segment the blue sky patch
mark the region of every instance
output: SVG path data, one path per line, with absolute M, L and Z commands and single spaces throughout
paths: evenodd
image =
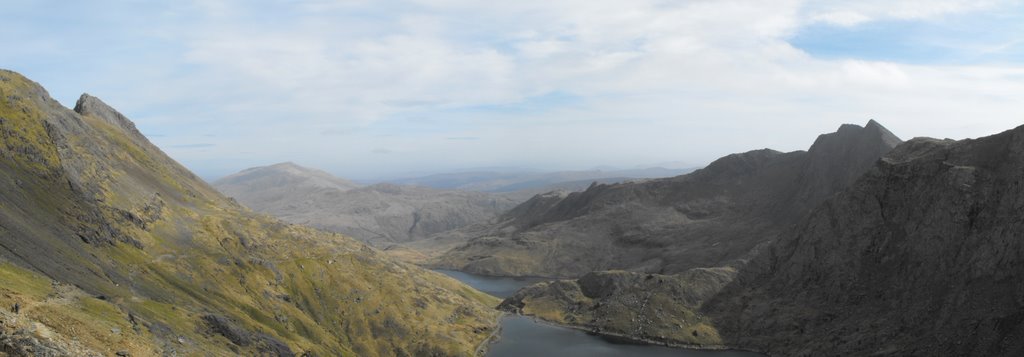
M 914 64 L 947 64 L 962 65 L 996 63 L 1019 63 L 1024 61 L 1024 7 L 1018 6 L 1012 11 L 961 14 L 956 16 L 948 16 L 940 21 L 904 20 L 891 20 L 875 21 L 847 27 L 824 23 L 819 23 L 804 27 L 789 40 L 792 45 L 818 58 L 833 59 L 856 59 L 885 61 Z

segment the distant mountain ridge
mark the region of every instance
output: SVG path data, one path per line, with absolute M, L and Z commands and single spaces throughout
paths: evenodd
M 384 246 L 389 244 L 415 241 L 436 233 L 490 220 L 519 203 L 515 198 L 504 195 L 479 192 L 432 189 L 433 188 L 385 183 L 363 186 L 336 177 L 322 171 L 302 167 L 292 162 L 248 169 L 214 182 L 214 187 L 256 211 L 276 216 L 291 223 L 302 224 L 345 234 L 375 245 Z
M 243 170 L 235 174 L 230 175 L 217 180 L 220 186 L 229 188 L 233 185 L 243 183 L 247 185 L 260 184 L 270 189 L 277 188 L 274 186 L 293 186 L 290 188 L 330 188 L 345 191 L 363 186 L 354 182 L 337 177 L 323 171 L 304 167 L 292 162 L 285 162 L 263 167 L 256 167 Z M 265 182 L 254 182 L 262 179 Z
M 515 172 L 481 171 L 436 174 L 420 177 L 388 180 L 388 182 L 405 185 L 416 185 L 442 189 L 451 189 L 490 192 L 502 192 L 531 191 L 537 193 L 541 193 L 561 188 L 572 190 L 583 188 L 595 181 L 605 183 L 621 182 L 633 179 L 645 179 L 671 177 L 690 172 L 695 169 L 672 169 L 657 167 L 641 169 L 569 171 L 553 172 Z

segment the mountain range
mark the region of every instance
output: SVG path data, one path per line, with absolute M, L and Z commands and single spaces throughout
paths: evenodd
M 1024 356 L 1024 126 L 983 138 L 960 140 L 917 138 L 904 142 L 874 120 L 820 135 L 807 150 L 784 153 L 765 148 L 726 156 L 697 171 L 665 178 L 632 180 L 571 174 L 558 179 L 451 176 L 416 182 L 361 185 L 291 163 L 249 169 L 216 182 L 219 192 L 155 147 L 129 119 L 95 97 L 83 94 L 72 110 L 59 105 L 41 86 L 15 72 L 0 71 L 0 307 L 0 356 L 258 355 L 269 356 L 478 356 L 497 331 L 500 310 L 627 340 L 700 348 L 733 348 L 787 356 Z M 487 275 L 551 277 L 555 279 L 527 286 L 503 301 L 396 257 L 430 266 Z M 581 185 L 584 190 L 547 192 L 551 185 Z M 342 234 L 305 225 L 345 232 L 384 248 L 378 249 Z
M 479 172 L 441 174 L 414 179 L 363 185 L 334 176 L 326 172 L 288 162 L 261 167 L 254 167 L 214 181 L 213 186 L 221 192 L 258 212 L 272 215 L 291 223 L 307 225 L 326 230 L 345 234 L 379 247 L 394 247 L 390 252 L 406 251 L 406 247 L 415 247 L 414 257 L 437 248 L 432 244 L 406 245 L 409 243 L 468 226 L 488 223 L 524 201 L 539 193 L 581 191 L 593 183 L 613 183 L 642 180 L 681 171 L 660 168 L 616 171 L 575 171 L 540 173 L 515 173 Z
M 283 163 L 269 166 L 248 169 L 213 182 L 214 187 L 245 205 L 259 212 L 273 215 L 291 223 L 302 224 L 345 234 L 378 246 L 417 240 L 433 234 L 462 227 L 469 224 L 488 221 L 519 203 L 517 199 L 508 195 L 479 192 L 436 189 L 425 187 L 383 183 L 363 186 L 335 177 L 325 172 L 299 166 L 293 163 Z
M 647 273 L 642 270 L 589 272 L 578 278 L 541 283 L 523 289 L 502 303 L 502 309 L 601 333 L 660 343 L 685 345 L 703 348 L 737 348 L 788 356 L 1016 356 L 1024 354 L 1024 244 L 1019 235 L 1024 229 L 1024 126 L 985 138 L 958 141 L 917 138 L 897 145 L 875 122 L 862 129 L 843 127 L 831 139 L 847 137 L 832 144 L 814 174 L 801 174 L 794 197 L 821 198 L 815 201 L 788 201 L 795 218 L 769 235 L 774 243 L 755 248 L 741 264 L 694 267 L 672 274 Z M 855 174 L 850 162 L 863 162 L 880 148 L 892 148 Z M 808 152 L 812 157 L 816 147 L 832 140 L 824 135 Z
M 600 169 L 577 171 L 538 172 L 478 171 L 456 172 L 409 178 L 386 180 L 393 184 L 424 186 L 433 188 L 489 192 L 529 192 L 536 194 L 563 189 L 561 190 L 575 191 L 584 189 L 593 182 L 612 183 L 641 179 L 672 177 L 689 172 L 695 169 L 674 169 L 659 167 L 633 169 Z
M 613 184 L 596 184 L 584 191 L 560 195 L 539 195 L 505 214 L 496 224 L 469 227 L 451 235 L 465 236 L 466 243 L 448 251 L 431 263 L 435 266 L 488 275 L 577 277 L 592 271 L 619 269 L 657 273 L 675 273 L 698 267 L 739 266 L 759 248 L 770 244 L 782 230 L 793 224 L 817 204 L 850 184 L 879 158 L 902 141 L 876 122 L 871 120 L 866 126 L 844 125 L 834 133 L 821 135 L 808 150 L 785 153 L 764 149 L 726 156 L 693 173 L 670 178 Z

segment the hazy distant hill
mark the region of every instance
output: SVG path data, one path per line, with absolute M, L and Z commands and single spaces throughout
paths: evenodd
M 214 184 L 218 190 L 230 196 L 245 196 L 247 201 L 265 203 L 280 202 L 291 196 L 308 196 L 324 190 L 333 191 L 345 191 L 360 187 L 356 183 L 336 177 L 326 172 L 303 167 L 290 162 L 264 167 L 251 168 L 217 180 Z
M 52 99 L 41 86 L 12 71 L 0 71 L 0 348 L 0 356 L 228 356 L 237 355 L 256 356 L 471 356 L 495 327 L 494 299 L 447 277 L 390 258 L 348 237 L 290 224 L 247 210 L 227 199 L 149 142 L 128 119 L 96 98 L 83 94 L 73 112 Z
M 349 235 L 363 241 L 379 245 L 417 240 L 436 233 L 491 220 L 520 202 L 508 195 L 468 191 L 444 190 L 415 186 L 388 184 L 378 184 L 361 187 L 321 171 L 305 168 L 292 163 L 274 165 L 248 169 L 214 182 L 216 188 L 254 210 L 276 216 L 293 223 L 304 224 Z
M 690 172 L 695 169 L 671 169 L 657 167 L 641 169 L 619 170 L 600 170 L 549 172 L 508 172 L 480 171 L 438 174 L 421 177 L 391 180 L 388 182 L 405 185 L 416 185 L 444 189 L 453 189 L 489 192 L 503 192 L 526 191 L 538 193 L 564 188 L 571 191 L 585 188 L 592 182 L 609 183 L 625 181 L 631 179 L 661 178 L 675 176 Z

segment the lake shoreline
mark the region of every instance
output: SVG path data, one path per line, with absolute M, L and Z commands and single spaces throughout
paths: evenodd
M 592 327 L 571 325 L 544 320 L 536 316 L 501 310 L 494 306 L 499 313 L 494 322 L 495 329 L 475 347 L 474 355 L 484 357 L 497 353 L 502 356 L 509 356 L 507 348 L 519 344 L 524 344 L 522 332 L 536 328 L 554 329 L 547 333 L 557 334 L 555 330 L 577 333 L 590 338 L 589 342 L 577 346 L 593 346 L 599 349 L 601 345 L 613 346 L 617 356 L 630 351 L 628 355 L 648 355 L 648 353 L 638 353 L 633 348 L 655 348 L 649 356 L 675 356 L 676 354 L 667 351 L 677 351 L 685 357 L 688 351 L 704 357 L 700 352 L 721 352 L 728 356 L 733 356 L 733 352 L 746 357 L 748 353 L 763 357 L 769 355 L 763 352 L 723 345 L 698 345 L 636 337 L 612 332 L 597 331 Z M 501 299 L 507 298 L 520 288 L 538 282 L 545 278 L 501 277 L 485 276 L 453 270 L 439 269 L 433 271 L 449 276 L 483 292 Z M 550 341 L 552 335 L 534 335 L 527 343 L 531 345 L 539 341 Z M 580 347 L 576 347 L 577 354 L 566 355 L 561 357 L 578 356 L 590 356 L 578 353 Z M 555 344 L 548 347 L 557 349 L 562 345 Z M 509 340 L 509 334 L 520 336 Z M 523 331 L 523 324 L 531 327 Z M 547 356 L 548 354 L 541 353 L 537 356 Z M 604 352 L 603 356 L 613 356 Z M 662 348 L 663 352 L 655 352 Z
M 584 332 L 588 334 L 601 337 L 614 344 L 627 344 L 657 346 L 688 350 L 705 351 L 727 351 L 748 352 L 762 354 L 766 356 L 771 356 L 766 352 L 723 345 L 698 345 L 648 339 L 611 332 L 606 332 L 596 331 L 585 327 L 565 324 L 550 321 L 542 319 L 536 316 L 513 313 L 503 312 L 502 319 L 506 316 L 519 316 L 528 318 L 537 323 L 551 326 L 571 329 Z M 616 341 L 620 340 L 625 342 Z
M 510 314 L 499 310 L 500 314 L 496 318 L 494 322 L 495 327 L 491 334 L 480 343 L 477 347 L 475 352 L 475 356 L 480 357 L 485 357 L 489 349 L 489 344 L 497 343 L 500 339 L 500 334 L 502 331 L 502 320 Z

